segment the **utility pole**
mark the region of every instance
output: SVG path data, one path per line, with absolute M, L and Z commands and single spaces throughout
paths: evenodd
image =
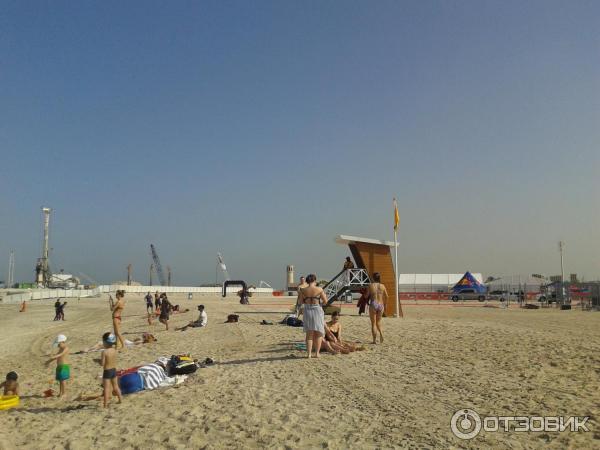
M 563 256 L 564 243 L 563 241 L 559 241 L 558 245 L 559 247 L 560 256 L 561 274 L 561 282 L 564 282 L 564 275 Z
M 49 222 L 50 218 L 51 208 L 46 207 L 42 207 L 43 219 L 43 239 L 42 256 L 40 262 L 37 282 L 45 287 L 47 287 L 50 280 L 49 261 Z
M 130 262 L 127 267 L 127 285 L 130 286 L 131 284 L 132 279 L 131 277 L 132 269 L 132 265 Z
M 561 281 L 560 285 L 561 289 L 560 295 L 561 301 L 564 305 L 566 299 L 565 298 L 565 293 L 566 295 L 564 284 L 564 268 L 563 253 L 565 244 L 562 240 L 558 243 L 560 255 L 561 273 Z
M 170 266 L 167 265 L 166 267 L 167 271 L 167 286 L 171 286 L 171 274 L 172 274 Z

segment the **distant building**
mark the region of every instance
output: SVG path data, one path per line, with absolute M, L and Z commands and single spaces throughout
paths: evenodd
M 573 283 L 578 283 L 578 281 L 577 274 L 572 274 L 574 273 L 570 274 L 570 282 Z

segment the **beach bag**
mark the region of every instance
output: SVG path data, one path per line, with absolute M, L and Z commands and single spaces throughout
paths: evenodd
M 129 373 L 120 377 L 119 380 L 119 386 L 122 394 L 129 394 L 134 393 L 140 391 L 144 389 L 143 380 L 139 373 L 135 372 L 133 373 Z
M 235 323 L 239 322 L 239 315 L 233 314 L 229 314 L 227 317 L 227 322 L 225 323 Z
M 286 319 L 286 325 L 294 327 L 302 327 L 303 325 L 303 321 L 293 316 L 291 316 Z
M 169 363 L 169 371 L 171 375 L 178 375 L 194 373 L 197 369 L 196 363 L 188 357 L 183 357 L 186 359 L 173 355 Z

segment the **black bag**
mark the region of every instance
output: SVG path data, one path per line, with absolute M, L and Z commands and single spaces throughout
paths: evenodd
M 296 317 L 288 317 L 286 320 L 286 325 L 294 327 L 302 327 L 304 322 Z
M 178 375 L 194 373 L 197 369 L 197 366 L 195 362 L 191 360 L 183 360 L 177 356 L 172 356 L 169 362 L 169 373 L 172 375 Z

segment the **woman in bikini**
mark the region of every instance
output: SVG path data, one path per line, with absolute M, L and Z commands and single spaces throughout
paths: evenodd
M 381 326 L 381 320 L 384 309 L 384 302 L 387 301 L 388 295 L 386 288 L 380 281 L 380 274 L 377 272 L 373 274 L 373 281 L 369 286 L 369 296 L 370 300 L 369 309 L 369 313 L 371 324 L 371 329 L 373 340 L 372 344 L 376 344 L 377 330 L 379 333 L 380 339 L 380 343 L 384 342 Z
M 121 334 L 121 330 L 122 312 L 124 308 L 125 304 L 124 296 L 126 291 L 122 290 L 117 290 L 116 295 L 116 301 L 112 308 L 112 317 L 113 321 L 114 333 L 117 338 L 117 348 L 125 348 L 125 343 L 123 338 Z
M 306 334 L 306 346 L 309 359 L 312 357 L 313 343 L 315 349 L 316 357 L 319 358 L 323 338 L 325 334 L 325 323 L 324 314 L 321 304 L 328 302 L 324 292 L 320 287 L 316 286 L 316 277 L 313 273 L 306 277 L 306 282 L 308 286 L 299 290 L 299 295 L 298 299 L 299 303 L 303 305 L 304 309 L 303 329 Z
M 341 336 L 342 332 L 342 327 L 338 317 L 340 317 L 339 312 L 335 311 L 331 315 L 331 321 L 327 322 L 325 329 L 326 333 L 325 338 L 331 345 L 334 349 L 339 351 L 345 353 L 353 352 L 361 348 L 353 343 L 343 341 Z

